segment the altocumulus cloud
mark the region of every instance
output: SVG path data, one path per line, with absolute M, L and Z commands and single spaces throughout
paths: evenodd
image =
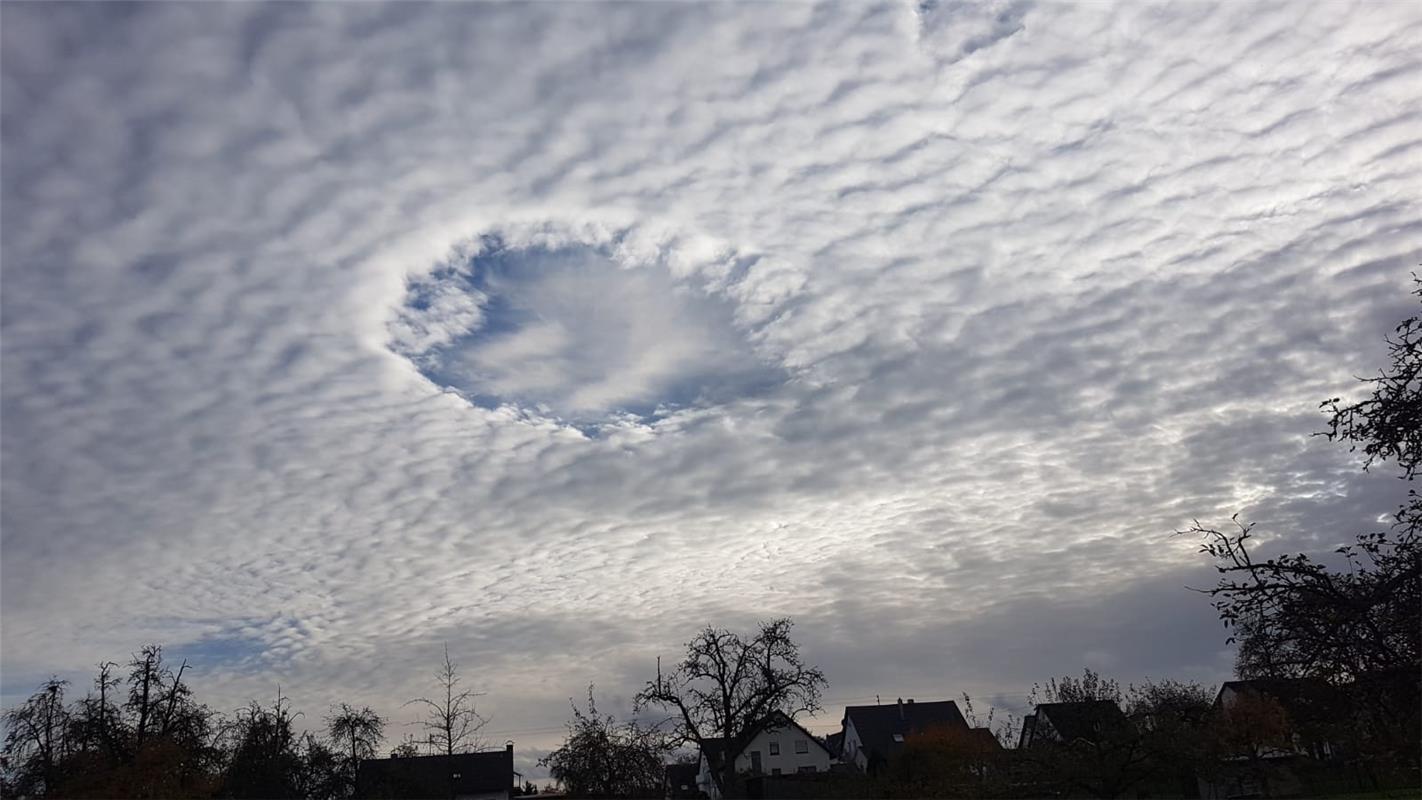
M 1244 512 L 1284 546 L 1321 550 L 1370 525 L 1397 500 L 1401 487 L 1316 438 L 1317 404 L 1381 362 L 1381 335 L 1406 309 L 1405 276 L 1422 258 L 1422 16 L 1414 5 L 666 5 L 3 5 L 3 575 L 4 699 L 9 703 L 54 669 L 73 675 L 153 639 L 198 662 L 200 687 L 222 708 L 283 685 L 308 712 L 340 699 L 368 702 L 402 720 L 446 641 L 486 696 L 495 731 L 541 747 L 588 680 L 622 700 L 695 626 L 793 614 L 810 657 L 828 669 L 832 699 L 1010 692 L 1083 665 L 1217 680 L 1230 665 L 1205 603 L 1180 586 L 1206 580 L 1190 543 L 1167 535 L 1188 520 Z

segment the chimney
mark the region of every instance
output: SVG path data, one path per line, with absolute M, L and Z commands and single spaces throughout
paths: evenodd
M 906 703 L 910 705 L 914 703 L 914 699 L 912 698 L 908 698 L 910 699 L 907 699 Z
M 897 698 L 897 704 L 899 716 L 901 720 L 904 718 L 904 701 L 902 697 Z

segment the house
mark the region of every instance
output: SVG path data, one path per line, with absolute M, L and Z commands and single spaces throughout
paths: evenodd
M 1080 741 L 1099 744 L 1103 736 L 1128 730 L 1131 724 L 1114 700 L 1094 700 L 1061 703 L 1046 703 L 1037 705 L 1033 714 L 1025 716 L 1019 738 L 1019 748 L 1026 748 L 1050 742 L 1059 743 L 1069 743 Z
M 737 773 L 753 776 L 775 776 L 829 771 L 834 757 L 822 741 L 806 730 L 787 715 L 777 712 L 746 746 L 736 753 L 726 753 L 724 739 L 707 740 L 702 749 L 697 779 L 697 787 L 713 800 L 721 797 L 712 771 L 721 769 L 727 757 L 733 758 Z
M 986 727 L 976 727 L 969 730 L 969 741 L 973 742 L 976 749 L 982 752 L 989 753 L 1001 752 L 1003 748 L 996 735 L 992 730 Z
M 1270 678 L 1224 682 L 1218 693 L 1212 710 L 1218 717 L 1227 720 L 1233 715 L 1247 714 L 1249 705 L 1276 709 L 1281 716 L 1276 723 L 1288 741 L 1280 743 L 1279 755 L 1306 755 L 1319 759 L 1332 758 L 1338 746 L 1332 741 L 1335 726 L 1349 718 L 1349 705 L 1343 692 L 1321 680 L 1296 678 Z
M 938 701 L 917 703 L 911 698 L 906 701 L 900 698 L 895 705 L 847 706 L 842 722 L 842 733 L 839 757 L 844 763 L 852 765 L 860 772 L 875 774 L 894 757 L 902 751 L 906 736 L 932 729 L 944 728 L 968 730 L 969 726 L 954 701 Z
M 699 765 L 695 763 L 674 763 L 665 765 L 665 785 L 664 797 L 676 800 L 689 800 L 700 797 L 700 790 L 697 782 L 699 770 Z
M 1343 783 L 1350 774 L 1343 760 L 1351 721 L 1351 707 L 1345 691 L 1317 679 L 1269 678 L 1225 682 L 1221 687 L 1212 708 L 1216 733 L 1227 752 L 1217 773 L 1200 781 L 1200 795 L 1210 798 L 1324 793 Z
M 358 766 L 356 796 L 362 798 L 380 798 L 407 799 L 439 797 L 460 800 L 508 800 L 519 792 L 513 765 L 513 744 L 509 743 L 502 751 L 362 760 Z

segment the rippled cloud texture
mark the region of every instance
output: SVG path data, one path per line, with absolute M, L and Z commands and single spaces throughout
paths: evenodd
M 827 669 L 832 703 L 874 696 L 1015 695 L 1039 679 L 1091 665 L 1120 675 L 1220 679 L 1232 660 L 1205 600 L 1181 588 L 1211 578 L 1176 527 L 1241 511 L 1283 546 L 1320 550 L 1372 525 L 1400 499 L 1401 486 L 1318 438 L 1319 404 L 1383 362 L 1381 336 L 1408 308 L 1406 276 L 1422 259 L 1422 22 L 1416 4 L 926 5 L 5 4 L 3 10 L 3 689 L 9 702 L 54 670 L 73 676 L 152 639 L 195 661 L 200 691 L 220 708 L 282 689 L 312 715 L 336 699 L 369 703 L 403 721 L 447 641 L 485 697 L 494 736 L 542 748 L 588 681 L 621 701 L 697 627 L 792 614 L 809 657 Z M 488 321 L 480 295 L 455 292 L 411 329 L 406 292 L 489 234 L 527 243 L 596 245 L 622 261 L 520 276 L 514 296 L 525 320 L 461 356 L 515 401 L 480 405 L 429 380 L 400 343 L 451 341 Z M 680 393 L 669 387 L 719 369 L 729 347 L 775 377 L 746 392 Z M 557 403 L 598 412 L 597 426 L 565 424 Z

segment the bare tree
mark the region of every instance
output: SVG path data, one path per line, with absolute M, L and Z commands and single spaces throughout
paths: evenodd
M 65 704 L 64 693 L 68 682 L 52 676 L 22 706 L 6 711 L 3 720 L 7 733 L 4 742 L 3 754 L 6 760 L 13 762 L 14 775 L 12 785 L 5 787 L 19 795 L 35 793 L 45 794 L 53 791 L 58 764 L 68 751 L 67 732 L 70 726 L 70 714 Z
M 820 669 L 805 664 L 789 634 L 793 623 L 786 617 L 763 624 L 753 637 L 746 638 L 727 630 L 707 627 L 687 644 L 686 658 L 669 673 L 663 674 L 658 660 L 658 674 L 636 697 L 636 708 L 657 707 L 671 713 L 678 740 L 694 743 L 708 753 L 707 743 L 717 738 L 725 756 L 712 772 L 722 796 L 728 796 L 736 778 L 735 757 L 778 712 L 790 716 L 818 711 L 825 678 Z
M 163 663 L 162 646 L 151 644 L 143 647 L 138 654 L 133 655 L 130 662 L 129 699 L 126 705 L 136 717 L 134 750 L 141 753 L 147 740 L 168 735 L 176 718 L 175 713 L 191 699 L 191 689 L 183 683 L 183 676 L 189 665 L 185 659 L 175 673 Z M 106 678 L 101 672 L 101 681 Z
M 405 758 L 414 757 L 420 755 L 420 748 L 419 743 L 411 734 L 406 734 L 404 739 L 390 751 L 389 758 Z
M 354 791 L 360 759 L 374 757 L 377 747 L 383 739 L 385 720 L 368 706 L 357 709 L 345 703 L 332 707 L 331 713 L 326 719 L 327 730 L 333 744 L 349 752 L 350 785 Z
M 426 718 L 420 722 L 426 732 L 429 747 L 437 753 L 449 756 L 459 753 L 476 751 L 485 744 L 479 732 L 489 720 L 478 713 L 474 700 L 483 693 L 459 689 L 460 677 L 446 645 L 443 665 L 435 677 L 442 694 L 433 699 L 421 697 L 410 700 L 405 705 L 418 705 L 427 708 Z

